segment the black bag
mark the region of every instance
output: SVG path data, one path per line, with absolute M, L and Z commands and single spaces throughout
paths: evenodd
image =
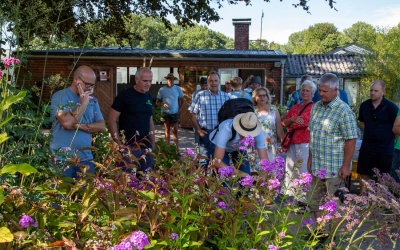
M 217 130 L 211 139 L 212 141 L 217 133 L 218 133 L 219 129 L 219 124 L 222 122 L 228 119 L 232 119 L 237 115 L 243 113 L 251 112 L 255 112 L 255 110 L 253 104 L 249 99 L 245 98 L 237 98 L 235 99 L 230 99 L 226 101 L 225 102 L 221 107 L 218 113 L 218 122 L 220 123 L 214 128 Z M 231 141 L 236 136 L 236 132 L 232 127 L 232 136 L 230 140 Z
M 220 109 L 218 113 L 218 122 L 220 123 L 225 120 L 228 119 L 233 118 L 237 115 L 243 113 L 252 112 L 256 111 L 254 109 L 253 103 L 249 100 L 245 98 L 235 98 L 237 99 L 232 99 L 225 101 L 225 102 Z

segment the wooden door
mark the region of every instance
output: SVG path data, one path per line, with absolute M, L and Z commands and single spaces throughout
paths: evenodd
M 211 69 L 204 67 L 185 67 L 180 69 L 180 86 L 184 94 L 184 104 L 180 113 L 180 127 L 187 128 L 192 128 L 193 126 L 191 119 L 190 111 L 188 109 L 192 99 L 192 93 L 197 89 L 197 85 L 199 85 L 200 77 L 206 75 Z
M 114 66 L 103 66 L 97 65 L 92 67 L 95 72 L 97 77 L 96 86 L 94 90 L 94 96 L 98 99 L 101 110 L 105 120 L 107 119 L 109 111 L 115 96 L 114 86 L 115 82 L 114 71 Z

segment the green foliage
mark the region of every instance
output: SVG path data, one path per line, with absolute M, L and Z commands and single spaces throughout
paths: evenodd
M 155 155 L 159 157 L 154 158 L 157 164 L 157 165 L 162 166 L 170 169 L 179 158 L 179 151 L 175 144 L 169 145 L 167 145 L 165 141 L 161 139 L 156 142 L 156 146 L 154 150 Z
M 344 35 L 345 35 L 351 39 L 351 41 L 361 45 L 363 45 L 369 48 L 371 48 L 374 43 L 376 42 L 377 32 L 373 26 L 364 22 L 358 22 L 354 24 L 349 28 L 343 30 Z
M 369 88 L 369 86 L 375 79 L 382 79 L 386 84 L 385 97 L 397 103 L 400 101 L 400 84 L 399 86 L 400 78 L 398 72 L 400 72 L 400 23 L 397 26 L 390 29 L 381 29 L 377 34 L 375 43 L 371 46 L 372 52 L 366 56 L 364 67 L 366 76 L 363 80 L 364 83 L 363 88 Z
M 318 23 L 311 26 L 307 29 L 302 31 L 291 34 L 287 45 L 283 46 L 284 52 L 292 54 L 322 54 L 330 51 L 336 48 L 347 44 L 351 42 L 349 38 L 338 31 L 334 25 L 330 23 Z
M 158 124 L 159 125 L 164 123 L 161 120 L 162 113 L 161 110 L 161 106 L 157 105 L 153 105 L 153 120 L 154 124 Z

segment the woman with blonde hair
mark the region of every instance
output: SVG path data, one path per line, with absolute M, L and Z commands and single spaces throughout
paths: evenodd
M 282 128 L 280 115 L 276 106 L 271 104 L 271 97 L 269 91 L 266 87 L 259 87 L 254 90 L 252 95 L 253 103 L 254 104 L 257 116 L 260 121 L 262 125 L 264 136 L 265 134 L 267 148 L 268 152 L 268 157 L 271 161 L 277 156 L 278 152 L 278 142 L 280 143 L 284 136 L 283 128 Z

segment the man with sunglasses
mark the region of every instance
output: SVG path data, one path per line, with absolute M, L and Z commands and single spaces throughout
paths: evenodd
M 366 181 L 370 179 L 375 175 L 373 169 L 376 168 L 382 173 L 390 173 L 392 163 L 394 148 L 394 135 L 392 129 L 397 116 L 398 108 L 395 104 L 384 97 L 385 89 L 385 83 L 381 80 L 375 80 L 370 87 L 370 99 L 363 102 L 360 106 L 358 119 L 360 122 L 360 126 L 363 131 L 363 139 L 359 154 L 357 172 L 359 173 L 362 180 Z M 362 192 L 366 191 L 362 181 L 361 184 L 361 190 Z
M 52 96 L 51 103 L 51 117 L 53 121 L 52 132 L 52 139 L 50 144 L 50 148 L 53 154 L 53 158 L 55 165 L 63 169 L 63 175 L 69 177 L 77 179 L 79 173 L 84 167 L 88 167 L 87 172 L 94 173 L 95 165 L 93 161 L 92 151 L 88 148 L 92 146 L 92 134 L 105 131 L 105 123 L 97 99 L 91 95 L 96 82 L 96 74 L 89 66 L 79 66 L 74 72 L 72 82 L 69 87 L 57 92 Z M 76 163 L 76 165 L 66 165 L 71 161 Z

